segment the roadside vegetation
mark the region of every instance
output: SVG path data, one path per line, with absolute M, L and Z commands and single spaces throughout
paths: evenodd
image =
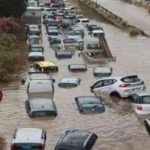
M 26 1 L 24 0 L 1 0 L 0 3 L 1 3 L 0 6 L 0 82 L 4 82 L 11 81 L 13 78 L 13 74 L 18 70 L 19 66 L 19 57 L 20 53 L 17 52 L 18 46 L 21 43 L 23 42 L 19 41 L 18 36 L 19 33 L 17 32 L 20 28 L 23 30 L 21 22 L 23 22 L 21 20 L 22 16 L 26 9 Z

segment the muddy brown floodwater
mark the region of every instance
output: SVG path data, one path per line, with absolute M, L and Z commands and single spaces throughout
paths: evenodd
M 10 145 L 13 133 L 16 128 L 23 127 L 37 127 L 46 129 L 48 137 L 47 139 L 46 150 L 53 150 L 58 140 L 63 133 L 68 129 L 75 128 L 82 129 L 86 129 L 95 132 L 99 137 L 93 149 L 94 150 L 149 150 L 150 144 L 148 135 L 144 127 L 142 121 L 144 119 L 136 115 L 132 112 L 130 106 L 128 102 L 122 100 L 112 99 L 108 97 L 105 97 L 106 108 L 106 112 L 102 114 L 92 115 L 82 115 L 78 113 L 74 98 L 77 96 L 92 95 L 90 92 L 90 86 L 99 79 L 93 77 L 92 73 L 92 69 L 93 65 L 88 65 L 88 71 L 85 73 L 70 73 L 67 68 L 67 65 L 71 63 L 78 63 L 83 62 L 82 57 L 78 57 L 78 52 L 76 52 L 72 59 L 62 60 L 57 60 L 54 55 L 54 51 L 50 48 L 45 33 L 45 29 L 46 28 L 42 27 L 43 33 L 43 44 L 45 48 L 45 56 L 47 60 L 52 60 L 56 62 L 59 67 L 59 73 L 54 74 L 53 77 L 56 79 L 54 100 L 56 104 L 58 111 L 58 116 L 54 119 L 30 119 L 25 112 L 24 103 L 27 98 L 26 89 L 22 84 L 18 81 L 12 83 L 7 86 L 3 87 L 4 93 L 4 99 L 0 105 L 0 131 L 2 135 L 6 138 L 7 146 L 7 150 L 10 150 Z M 91 22 L 96 23 L 104 28 L 106 35 L 107 40 L 113 55 L 117 58 L 116 62 L 110 63 L 106 65 L 113 67 L 113 75 L 132 74 L 138 74 L 145 82 L 148 91 L 150 91 L 150 50 L 149 52 L 150 44 L 150 39 L 144 37 L 130 38 L 127 34 L 116 28 L 108 24 L 94 20 L 91 20 Z M 57 86 L 59 80 L 63 77 L 69 77 L 74 76 L 78 77 L 82 79 L 81 84 L 77 88 L 69 89 L 64 89 Z

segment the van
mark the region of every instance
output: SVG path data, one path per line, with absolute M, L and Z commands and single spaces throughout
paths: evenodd
M 20 129 L 16 129 L 14 133 L 13 138 L 11 145 L 11 150 L 26 150 L 33 149 L 31 150 L 35 149 L 38 150 L 43 150 L 45 149 L 46 139 L 46 131 L 44 129 L 36 128 L 18 128 Z
M 51 80 L 31 80 L 28 82 L 27 89 L 28 98 L 49 98 L 53 99 L 54 93 L 54 88 L 53 81 Z

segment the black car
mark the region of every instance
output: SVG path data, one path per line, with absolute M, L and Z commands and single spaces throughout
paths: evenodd
M 103 113 L 105 111 L 105 107 L 103 102 L 98 98 L 94 96 L 79 96 L 81 97 L 76 97 L 75 99 L 79 112 L 85 114 L 94 113 L 92 114 Z
M 95 143 L 98 137 L 96 134 L 87 130 L 82 130 L 75 129 L 71 130 L 67 130 L 58 142 L 54 150 L 91 150 Z

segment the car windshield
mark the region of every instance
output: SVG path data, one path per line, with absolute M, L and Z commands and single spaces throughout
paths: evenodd
M 74 36 L 79 35 L 80 37 L 80 32 L 78 31 L 73 31 L 68 33 L 70 34 L 68 35 Z
M 143 104 L 150 104 L 150 96 L 143 96 L 143 98 L 142 96 Z

